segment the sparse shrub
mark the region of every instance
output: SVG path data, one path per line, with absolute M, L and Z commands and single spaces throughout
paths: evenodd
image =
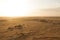
M 47 23 L 48 21 L 49 20 L 41 19 L 40 22 L 44 22 Z
M 15 28 L 9 27 L 8 30 L 13 31 L 14 29 Z
M 49 21 L 45 19 L 33 19 L 34 21 L 43 22 L 47 23 Z
M 21 25 L 17 25 L 16 24 L 15 29 L 23 29 L 23 26 Z
M 35 21 L 39 21 L 39 19 L 32 19 Z

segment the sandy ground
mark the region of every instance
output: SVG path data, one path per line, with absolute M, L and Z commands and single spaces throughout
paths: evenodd
M 29 17 L 19 18 L 21 17 L 15 18 L 8 18 L 0 17 L 0 40 L 60 40 L 60 17 Z

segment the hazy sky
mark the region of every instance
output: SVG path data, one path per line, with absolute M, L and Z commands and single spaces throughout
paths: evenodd
M 53 12 L 55 10 L 51 11 L 53 8 L 57 8 L 60 7 L 60 0 L 0 0 L 0 16 L 30 16 L 31 14 L 32 16 L 36 16 L 37 15 L 37 16 L 40 15 L 40 16 L 47 16 L 48 15 L 48 16 L 51 16 L 51 15 L 54 16 L 55 15 L 56 16 L 57 13 L 57 16 L 60 15 L 60 12 L 59 13 L 57 12 L 56 13 L 55 12 Z M 47 10 L 46 12 L 44 11 L 43 12 L 45 12 L 45 13 L 43 13 L 41 12 L 41 9 L 49 9 L 49 8 L 52 8 L 49 12 Z M 35 10 L 35 11 L 38 11 L 36 13 L 35 12 L 31 13 L 33 11 Z M 46 15 L 46 14 L 48 14 Z M 36 9 L 37 9 L 37 10 Z M 59 10 L 58 10 L 59 11 Z M 51 13 L 50 13 L 51 12 Z M 55 13 L 55 14 L 54 13 Z M 53 14 L 53 15 L 52 15 Z

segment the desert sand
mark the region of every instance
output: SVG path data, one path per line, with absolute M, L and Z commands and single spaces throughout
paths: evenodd
M 60 17 L 22 17 L 12 18 L 4 17 L 0 17 L 0 40 L 60 40 Z

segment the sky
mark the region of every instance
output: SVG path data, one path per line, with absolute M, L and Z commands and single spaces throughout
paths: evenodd
M 57 16 L 60 16 L 60 12 L 56 12 L 56 8 L 60 9 L 60 0 L 0 0 L 0 16 L 9 16 L 9 17 L 13 17 L 13 16 L 51 16 L 52 15 L 52 16 L 56 16 L 57 13 Z M 55 10 L 52 11 L 50 11 L 55 8 Z M 44 11 L 41 11 L 42 8 Z M 44 9 L 47 9 L 47 10 L 44 10 Z M 60 11 L 60 10 L 57 10 L 57 11 Z M 48 9 L 51 9 L 51 10 Z M 48 10 L 49 10 L 49 11 Z M 51 13 L 50 12 L 51 12 Z M 53 15 L 52 14 L 53 14 Z

